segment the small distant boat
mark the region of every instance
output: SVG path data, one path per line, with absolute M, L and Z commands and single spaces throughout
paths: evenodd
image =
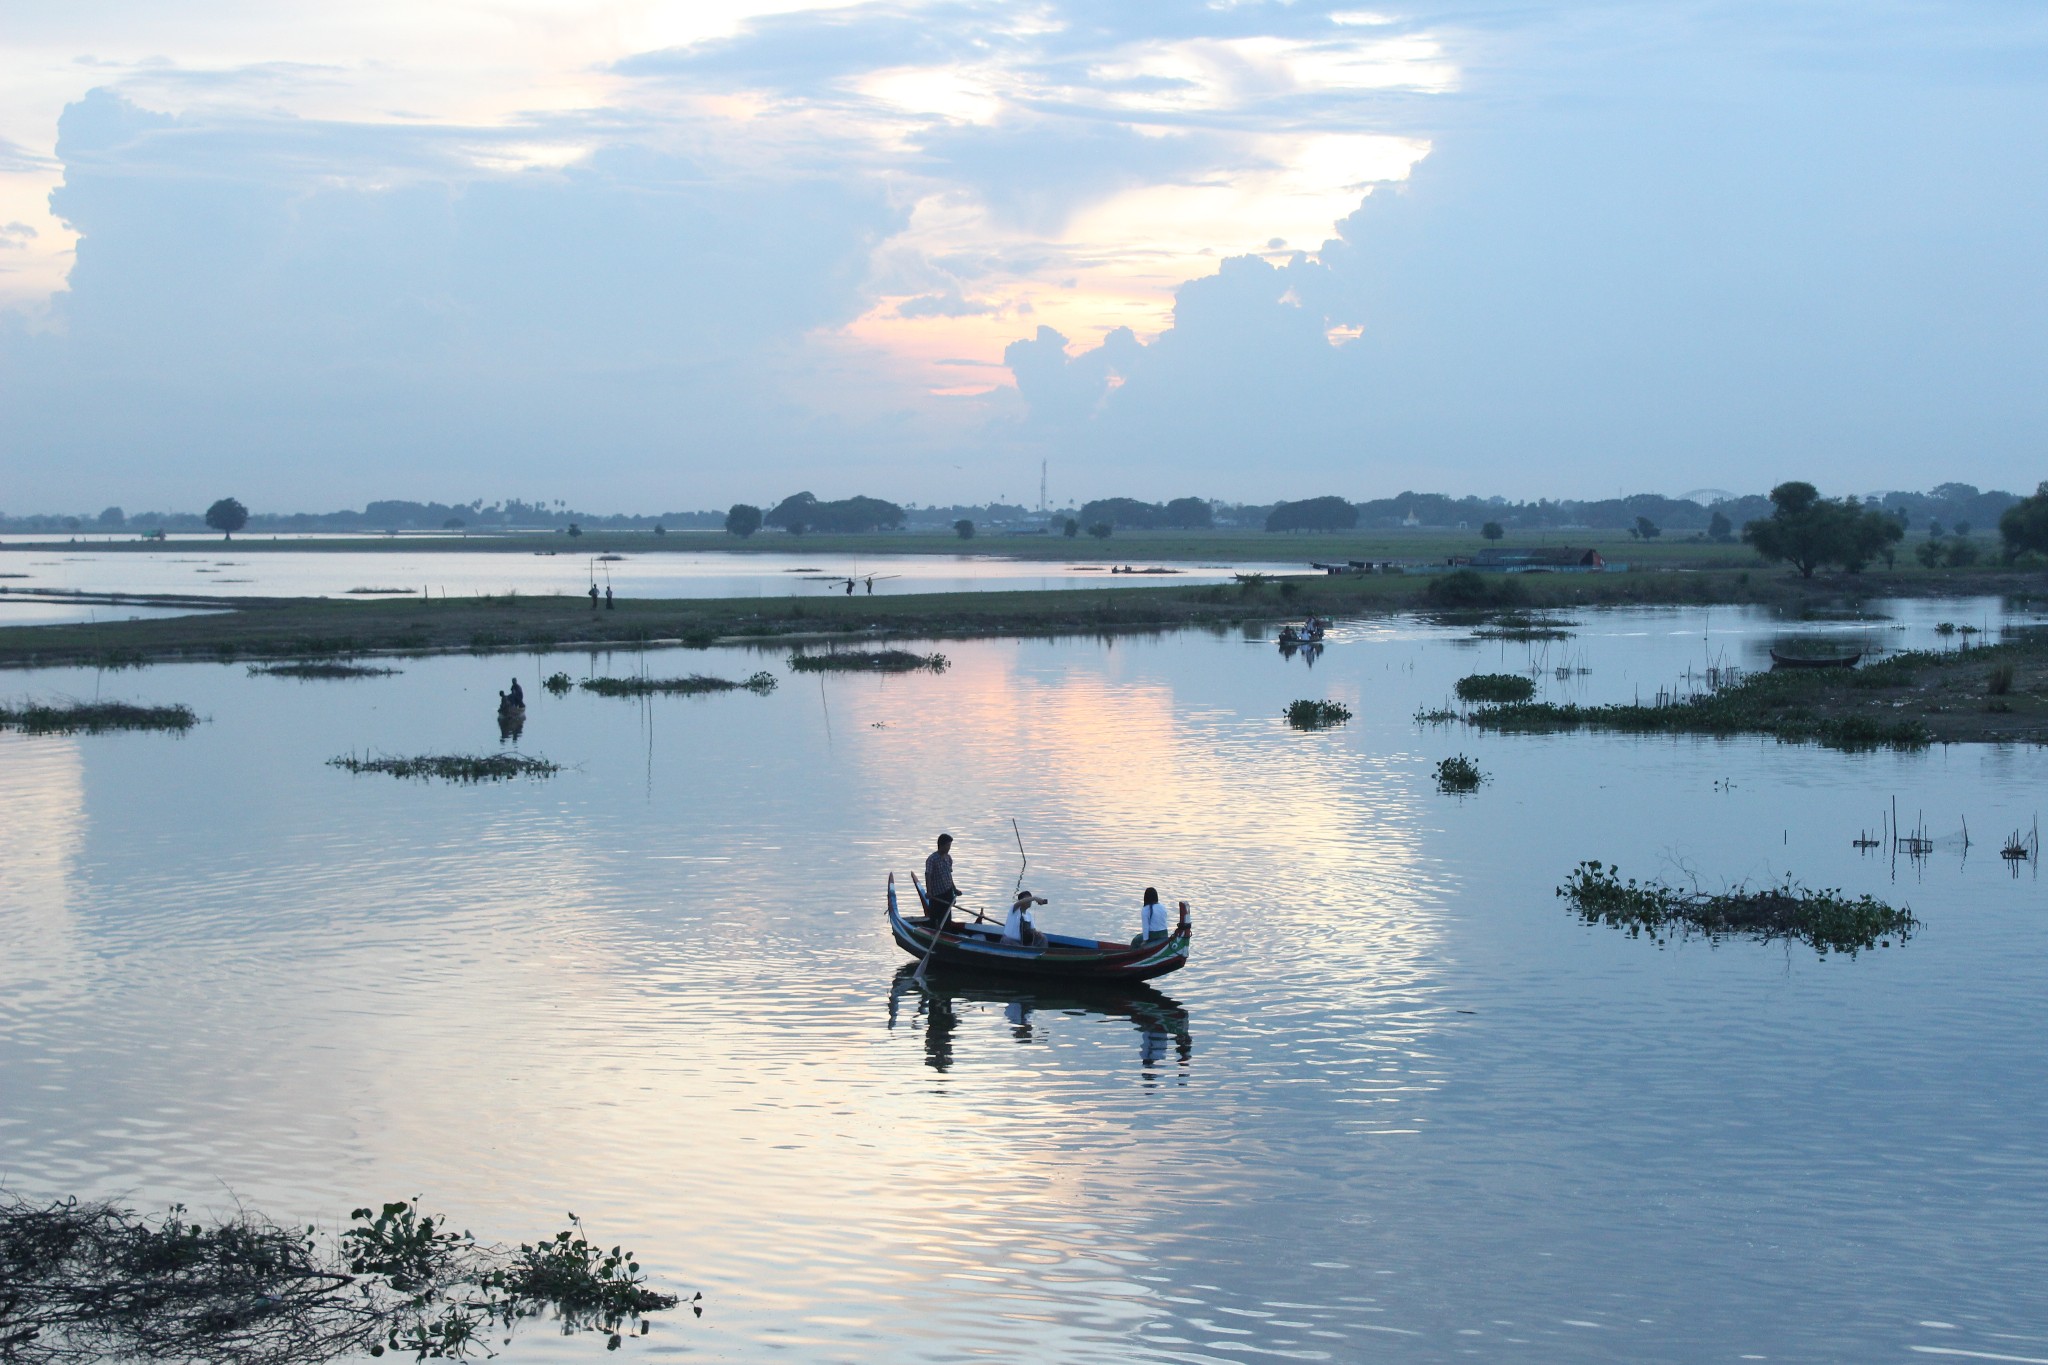
M 1775 667 L 1800 669 L 1835 668 L 1854 668 L 1863 656 L 1861 651 L 1844 655 L 1820 656 L 1808 656 L 1783 654 L 1773 647 L 1769 651 Z
M 888 881 L 887 916 L 894 940 L 910 956 L 922 960 L 929 952 L 933 966 L 1073 981 L 1138 982 L 1169 973 L 1186 965 L 1191 944 L 1191 923 L 1184 909 L 1179 924 L 1166 936 L 1135 944 L 1047 934 L 1034 944 L 1004 943 L 1000 924 L 965 922 L 940 935 L 934 947 L 934 930 L 921 916 L 909 920 L 900 913 L 893 873 Z M 922 911 L 927 905 L 925 893 L 913 878 Z

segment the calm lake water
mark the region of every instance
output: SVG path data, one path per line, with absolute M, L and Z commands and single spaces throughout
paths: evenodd
M 944 675 L 811 677 L 749 651 L 426 659 L 372 681 L 303 684 L 212 665 L 6 675 L 0 691 L 190 702 L 209 720 L 186 737 L 0 738 L 0 1172 L 17 1192 L 107 1194 L 332 1222 L 358 1203 L 414 1195 L 491 1238 L 550 1232 L 569 1209 L 707 1306 L 701 1323 L 671 1314 L 625 1353 L 729 1361 L 1770 1360 L 2048 1359 L 2048 907 L 2035 867 L 2007 868 L 1996 847 L 2041 806 L 2048 753 L 2019 747 L 1850 755 L 1760 741 L 1485 735 L 1411 719 L 1467 672 L 1541 668 L 1544 692 L 1593 700 L 1649 696 L 1710 665 L 1752 666 L 1782 632 L 1894 647 L 1935 643 L 1935 621 L 2001 623 L 1993 603 L 1893 604 L 1891 623 L 1789 627 L 1735 609 L 1585 613 L 1569 641 L 1500 645 L 1406 619 L 1341 625 L 1312 669 L 1240 634 L 948 644 Z M 881 918 L 885 876 L 917 869 L 935 831 L 950 829 L 970 900 L 1004 901 L 1018 876 L 1017 818 L 1050 927 L 1130 934 L 1143 885 L 1195 906 L 1194 962 L 1151 995 L 1099 998 L 942 983 L 930 1001 L 905 988 Z M 1579 924 L 1552 890 L 1582 858 L 1644 877 L 1802 881 L 1906 901 L 1925 924 L 1910 942 L 1851 958 L 1744 942 L 1658 944 Z M 553 780 L 460 788 L 345 775 L 332 755 L 495 750 L 494 691 L 516 670 L 531 701 L 522 750 L 571 765 Z M 778 692 L 636 702 L 542 692 L 542 675 L 778 671 Z M 1892 798 L 1939 841 L 1920 862 L 1856 852 Z M 1357 718 L 1326 734 L 1290 733 L 1278 712 L 1300 696 L 1342 699 Z M 1473 797 L 1439 796 L 1433 766 L 1462 750 L 1491 777 Z M 534 1332 L 507 1359 L 591 1359 L 599 1347 Z
M 228 596 L 348 596 L 353 588 L 453 595 L 518 593 L 578 595 L 594 583 L 630 597 L 756 597 L 843 593 L 846 576 L 856 576 L 858 594 L 866 595 L 871 574 L 874 594 L 1026 590 L 1228 582 L 1236 572 L 1308 573 L 1306 563 L 1175 564 L 1173 574 L 1111 574 L 1111 565 L 1005 559 L 994 537 L 991 551 L 954 554 L 845 555 L 674 549 L 652 550 L 600 561 L 592 553 L 489 550 L 462 551 L 412 550 L 380 538 L 366 538 L 366 548 L 358 551 L 276 548 L 264 542 L 169 543 L 165 548 L 109 550 L 87 544 L 30 550 L 0 543 L 0 585 L 10 589 Z M 33 606 L 0 593 L 0 625 L 46 623 Z M 99 619 L 137 614 L 131 608 L 99 608 Z M 1131 567 L 1161 567 L 1136 559 Z

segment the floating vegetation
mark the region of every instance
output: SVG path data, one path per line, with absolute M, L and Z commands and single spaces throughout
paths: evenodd
M 347 590 L 345 595 L 382 596 L 411 595 L 414 590 L 406 587 L 354 587 Z
M 662 694 L 696 695 L 744 689 L 763 695 L 776 689 L 778 681 L 772 673 L 762 670 L 741 681 L 698 674 L 675 678 L 586 678 L 578 685 L 583 689 L 603 696 L 626 697 Z
M 248 666 L 249 676 L 273 676 L 306 679 L 346 679 L 396 675 L 399 669 L 330 661 L 301 661 L 284 663 Z
M 552 694 L 558 697 L 564 696 L 573 688 L 573 681 L 567 672 L 557 671 L 543 680 L 542 686 Z
M 1422 706 L 1414 714 L 1413 719 L 1419 724 L 1446 724 L 1457 720 L 1461 717 L 1456 710 L 1445 707 L 1430 708 Z
M 791 670 L 801 672 L 848 671 L 910 672 L 915 671 L 944 672 L 949 666 L 949 660 L 942 654 L 922 655 L 902 650 L 891 649 L 871 652 L 851 651 L 835 651 L 819 654 L 793 653 L 788 661 Z
M 1504 613 L 1491 623 L 1477 628 L 1474 632 L 1476 638 L 1515 641 L 1550 641 L 1570 638 L 1574 633 L 1571 627 L 1577 624 L 1569 619 L 1514 613 Z
M 244 1210 L 224 1220 L 195 1220 L 179 1205 L 154 1220 L 113 1204 L 61 1200 L 39 1205 L 6 1195 L 0 1204 L 0 1322 L 0 1360 L 21 1365 L 76 1365 L 99 1360 L 169 1360 L 239 1365 L 329 1361 L 404 1352 L 419 1360 L 493 1354 L 485 1339 L 547 1314 L 553 1331 L 603 1333 L 608 1349 L 619 1349 L 633 1322 L 645 1334 L 644 1316 L 678 1306 L 677 1296 L 651 1289 L 631 1252 L 598 1249 L 572 1214 L 569 1229 L 516 1251 L 481 1243 L 403 1200 L 354 1210 L 345 1232 L 324 1238 L 307 1226 L 285 1227 Z
M 1586 923 L 1603 923 L 1627 929 L 1632 937 L 1645 932 L 1658 939 L 1700 931 L 1713 940 L 1739 935 L 1762 941 L 1796 939 L 1824 954 L 1833 950 L 1851 955 L 1874 946 L 1889 946 L 1894 935 L 1902 944 L 1918 924 L 1908 909 L 1896 909 L 1868 895 L 1851 897 L 1835 889 L 1811 890 L 1788 879 L 1781 885 L 1757 890 L 1742 886 L 1716 893 L 1682 890 L 1655 882 L 1622 881 L 1615 866 L 1588 860 L 1575 869 L 1555 894 L 1568 900 Z
M 373 758 L 348 755 L 329 760 L 329 766 L 341 767 L 353 774 L 384 773 L 397 777 L 473 782 L 504 780 L 522 776 L 545 777 L 561 772 L 561 765 L 543 759 L 514 754 L 503 753 L 481 756 L 453 755 Z
M 1512 674 L 1478 674 L 1459 679 L 1453 688 L 1460 700 L 1500 703 L 1515 703 L 1528 701 L 1534 695 L 1534 683 L 1530 678 Z
M 32 734 L 97 733 L 130 730 L 185 732 L 199 721 L 192 709 L 184 705 L 148 706 L 117 702 L 28 702 L 18 706 L 0 705 L 0 729 L 16 729 Z
M 1342 703 L 1325 700 L 1300 699 L 1288 704 L 1283 713 L 1288 724 L 1293 728 L 1306 731 L 1323 729 L 1348 721 L 1352 716 L 1352 711 Z
M 1809 673 L 1770 673 L 1754 675 L 1732 688 L 1685 697 L 1665 696 L 1655 704 L 1627 703 L 1590 705 L 1525 702 L 1480 707 L 1466 717 L 1475 726 L 1505 731 L 1548 731 L 1581 728 L 1601 728 L 1633 733 L 1771 734 L 1786 742 L 1812 742 L 1847 750 L 1924 747 L 1928 742 L 1927 728 L 1918 720 L 1858 713 L 1835 715 L 1816 714 L 1801 705 L 1800 682 L 1784 683 L 1779 680 L 1809 678 Z
M 1435 777 L 1439 791 L 1450 794 L 1462 794 L 1474 791 L 1487 779 L 1473 760 L 1461 753 L 1443 760 L 1436 766 Z

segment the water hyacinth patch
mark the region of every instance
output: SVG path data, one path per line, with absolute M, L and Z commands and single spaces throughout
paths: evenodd
M 1522 702 L 1530 699 L 1535 691 L 1532 679 L 1516 674 L 1477 674 L 1457 680 L 1454 689 L 1460 700 L 1502 703 Z
M 779 683 L 772 673 L 763 671 L 739 681 L 699 674 L 667 679 L 645 678 L 590 678 L 582 680 L 579 685 L 584 690 L 603 696 L 696 695 L 737 690 L 748 690 L 760 695 L 773 691 Z
M 183 705 L 149 706 L 117 702 L 29 702 L 16 706 L 0 705 L 0 729 L 14 728 L 30 734 L 100 733 L 125 730 L 143 730 L 183 732 L 197 724 L 198 718 L 191 708 Z
M 397 669 L 332 661 L 300 661 L 274 664 L 250 665 L 247 671 L 250 676 L 271 676 L 304 679 L 347 679 L 395 675 L 401 671 Z
M 339 767 L 353 774 L 384 773 L 397 777 L 473 782 L 504 780 L 522 776 L 542 777 L 551 776 L 561 771 L 561 765 L 543 759 L 514 754 L 501 753 L 481 756 L 452 755 L 372 758 L 347 755 L 329 760 L 329 766 Z
M 1656 882 L 1622 881 L 1616 866 L 1593 861 L 1580 864 L 1555 893 L 1568 900 L 1586 923 L 1604 923 L 1627 929 L 1632 937 L 1646 931 L 1654 938 L 1700 932 L 1715 940 L 1739 934 L 1763 942 L 1783 938 L 1807 943 L 1823 955 L 1832 950 L 1850 955 L 1877 946 L 1889 946 L 1893 936 L 1903 943 L 1919 925 L 1908 909 L 1894 908 L 1868 895 L 1851 897 L 1836 889 L 1809 890 L 1789 879 L 1779 886 L 1754 889 L 1742 885 L 1720 892 L 1686 891 Z
M 1436 766 L 1435 779 L 1439 790 L 1446 793 L 1459 794 L 1475 791 L 1486 779 L 1474 761 L 1461 753 L 1443 760 Z
M 903 650 L 891 649 L 871 652 L 851 651 L 836 651 L 820 654 L 793 653 L 788 661 L 791 670 L 801 672 L 850 671 L 911 672 L 915 671 L 944 672 L 949 666 L 949 660 L 942 654 L 922 655 Z
M 1342 703 L 1327 700 L 1299 699 L 1289 704 L 1283 713 L 1288 724 L 1298 730 L 1315 730 L 1324 729 L 1348 721 L 1354 713 Z

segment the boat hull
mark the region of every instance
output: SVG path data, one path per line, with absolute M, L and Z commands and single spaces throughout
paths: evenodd
M 1047 935 L 1043 945 L 1003 944 L 995 932 L 975 932 L 965 925 L 943 934 L 934 948 L 932 927 L 921 916 L 907 919 L 900 911 L 893 882 L 889 886 L 887 916 L 894 941 L 909 955 L 922 961 L 929 950 L 932 965 L 950 970 L 1069 982 L 1141 982 L 1176 971 L 1186 964 L 1191 946 L 1191 928 L 1184 924 L 1166 937 L 1135 944 Z
M 1781 654 L 1773 648 L 1770 653 L 1774 666 L 1793 669 L 1852 668 L 1860 661 L 1861 653 L 1828 657 L 1814 657 Z

